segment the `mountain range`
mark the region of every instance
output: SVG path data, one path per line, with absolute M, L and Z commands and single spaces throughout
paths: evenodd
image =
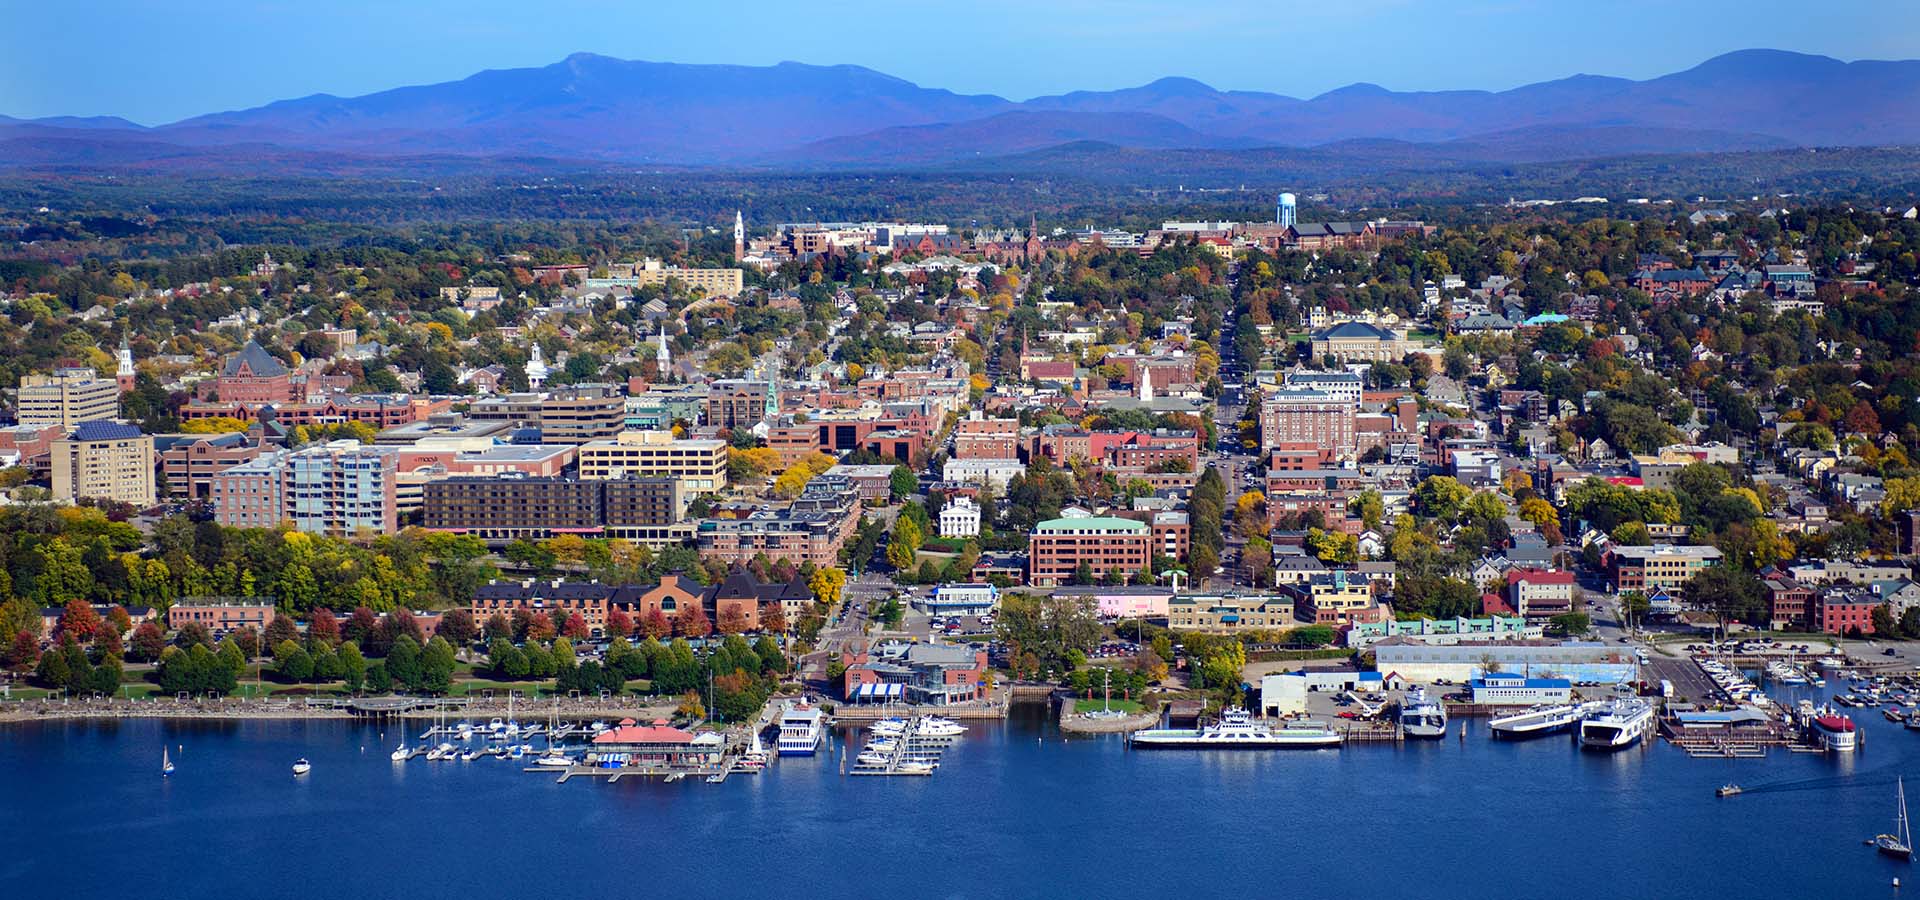
M 657 63 L 578 54 L 544 67 L 484 71 L 461 80 L 345 98 L 322 94 L 146 127 L 114 117 L 0 118 L 0 169 L 244 168 L 253 163 L 287 161 L 316 170 L 408 159 L 566 160 L 591 163 L 774 170 L 967 168 L 1055 149 L 1094 145 L 1126 150 L 1183 150 L 1254 154 L 1286 149 L 1401 165 L 1510 163 L 1637 155 L 1920 143 L 1920 61 L 1854 61 L 1771 50 L 1746 50 L 1722 55 L 1680 72 L 1641 81 L 1583 74 L 1502 91 L 1398 92 L 1358 83 L 1307 99 L 1250 91 L 1222 91 L 1192 79 L 1165 78 L 1134 88 L 1043 96 L 1022 101 L 929 88 L 859 66 L 782 63 L 766 67 Z

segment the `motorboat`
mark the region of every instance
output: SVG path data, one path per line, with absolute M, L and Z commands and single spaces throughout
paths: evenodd
M 576 761 L 558 749 L 548 751 L 539 757 L 534 763 L 539 766 L 555 768 L 569 767 L 574 765 Z
M 461 761 L 472 761 L 478 758 L 484 752 L 480 749 L 476 748 L 471 748 L 462 752 L 459 757 Z
M 494 717 L 489 722 L 486 729 L 491 732 L 498 733 L 504 732 L 506 725 L 505 720 L 499 717 Z
M 928 716 L 918 721 L 914 731 L 916 735 L 932 737 L 956 737 L 965 733 L 966 728 L 954 721 L 943 717 L 935 716 Z
M 295 761 L 292 766 L 292 773 L 297 776 L 308 774 L 312 768 L 310 761 L 304 758 Z
M 1722 798 L 1734 796 L 1743 793 L 1744 790 L 1739 784 L 1729 783 L 1716 790 L 1716 796 Z
M 1147 748 L 1222 749 L 1336 748 L 1343 740 L 1342 736 L 1325 723 L 1315 720 L 1298 720 L 1283 722 L 1275 726 L 1253 720 L 1244 709 L 1225 710 L 1218 722 L 1194 729 L 1149 729 L 1134 733 L 1130 740 L 1134 746 Z

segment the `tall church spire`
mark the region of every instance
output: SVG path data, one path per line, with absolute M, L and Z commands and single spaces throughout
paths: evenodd
M 1151 370 L 1142 362 L 1138 365 L 1139 373 L 1139 401 L 1144 404 L 1151 404 L 1153 397 L 1150 374 Z
M 744 258 L 744 221 L 743 214 L 740 210 L 736 210 L 736 216 L 733 233 L 734 243 L 734 257 L 736 265 Z
M 664 327 L 664 319 L 659 324 L 658 343 L 656 353 L 656 360 L 657 376 L 660 380 L 665 381 L 671 368 L 671 358 Z
M 136 371 L 128 336 L 123 333 L 117 355 L 117 361 L 116 380 L 121 394 L 125 394 L 131 391 L 134 387 L 136 376 Z

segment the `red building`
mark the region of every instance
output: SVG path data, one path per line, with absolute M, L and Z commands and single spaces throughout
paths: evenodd
M 214 398 L 227 403 L 289 403 L 300 399 L 294 386 L 291 373 L 284 364 L 267 352 L 257 343 L 250 341 L 239 352 L 227 359 L 220 375 L 214 382 Z
M 1881 598 L 1865 591 L 1832 590 L 1814 595 L 1811 610 L 1812 624 L 1823 633 L 1839 635 L 1851 634 L 1856 630 L 1863 635 L 1874 635 L 1873 612 L 1885 604 Z
M 1018 459 L 1019 425 L 1017 420 L 980 418 L 976 415 L 959 423 L 954 434 L 954 459 Z

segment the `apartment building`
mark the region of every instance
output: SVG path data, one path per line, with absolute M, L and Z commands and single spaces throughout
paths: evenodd
M 1152 553 L 1150 529 L 1147 523 L 1117 517 L 1071 516 L 1039 522 L 1030 534 L 1028 584 L 1038 586 L 1058 586 L 1072 580 L 1083 562 L 1096 578 L 1115 570 L 1130 577 L 1145 568 Z
M 1571 612 L 1574 606 L 1575 578 L 1572 572 L 1522 568 L 1507 573 L 1509 604 L 1515 612 L 1529 619 L 1549 618 Z
M 135 426 L 105 420 L 83 422 L 69 435 L 53 442 L 51 452 L 52 495 L 55 500 L 72 503 L 82 498 L 126 502 L 145 509 L 155 503 L 155 472 L 153 439 Z
M 728 455 L 726 442 L 718 440 L 679 440 L 669 431 L 620 431 L 613 439 L 592 441 L 581 445 L 578 456 L 580 478 L 590 480 L 614 480 L 632 477 L 672 477 L 680 480 L 682 492 L 689 497 L 718 491 L 727 487 Z
M 1384 617 L 1384 610 L 1374 599 L 1371 581 L 1344 570 L 1335 570 L 1325 574 L 1311 576 L 1302 583 L 1287 588 L 1297 597 L 1297 607 L 1299 617 L 1315 624 L 1332 625 L 1345 625 L 1357 622 L 1374 622 Z
M 692 535 L 691 526 L 682 522 L 688 501 L 677 478 L 602 480 L 508 475 L 495 477 L 454 477 L 426 483 L 423 493 L 423 525 L 429 529 L 471 534 L 497 546 L 518 539 L 540 540 L 563 534 L 615 537 L 654 547 L 679 543 Z
M 344 440 L 292 450 L 267 453 L 211 477 L 216 522 L 235 527 L 274 527 L 286 521 L 302 532 L 350 537 L 363 529 L 391 535 L 397 528 L 396 499 L 397 453 L 393 448 L 364 446 L 356 441 Z
M 167 628 L 177 630 L 191 623 L 203 624 L 217 638 L 246 627 L 262 632 L 277 615 L 273 603 L 223 602 L 202 599 L 178 601 L 167 609 Z
M 1345 456 L 1354 453 L 1356 442 L 1356 407 L 1339 396 L 1319 391 L 1301 390 L 1274 390 L 1262 397 L 1259 416 L 1262 450 L 1267 451 L 1287 446 L 1329 447 L 1336 455 Z
M 17 418 L 20 425 L 56 424 L 68 428 L 78 427 L 82 423 L 115 418 L 120 414 L 120 387 L 116 380 L 97 377 L 92 369 L 83 367 L 64 367 L 55 370 L 52 375 L 30 375 L 23 378 L 17 394 Z

